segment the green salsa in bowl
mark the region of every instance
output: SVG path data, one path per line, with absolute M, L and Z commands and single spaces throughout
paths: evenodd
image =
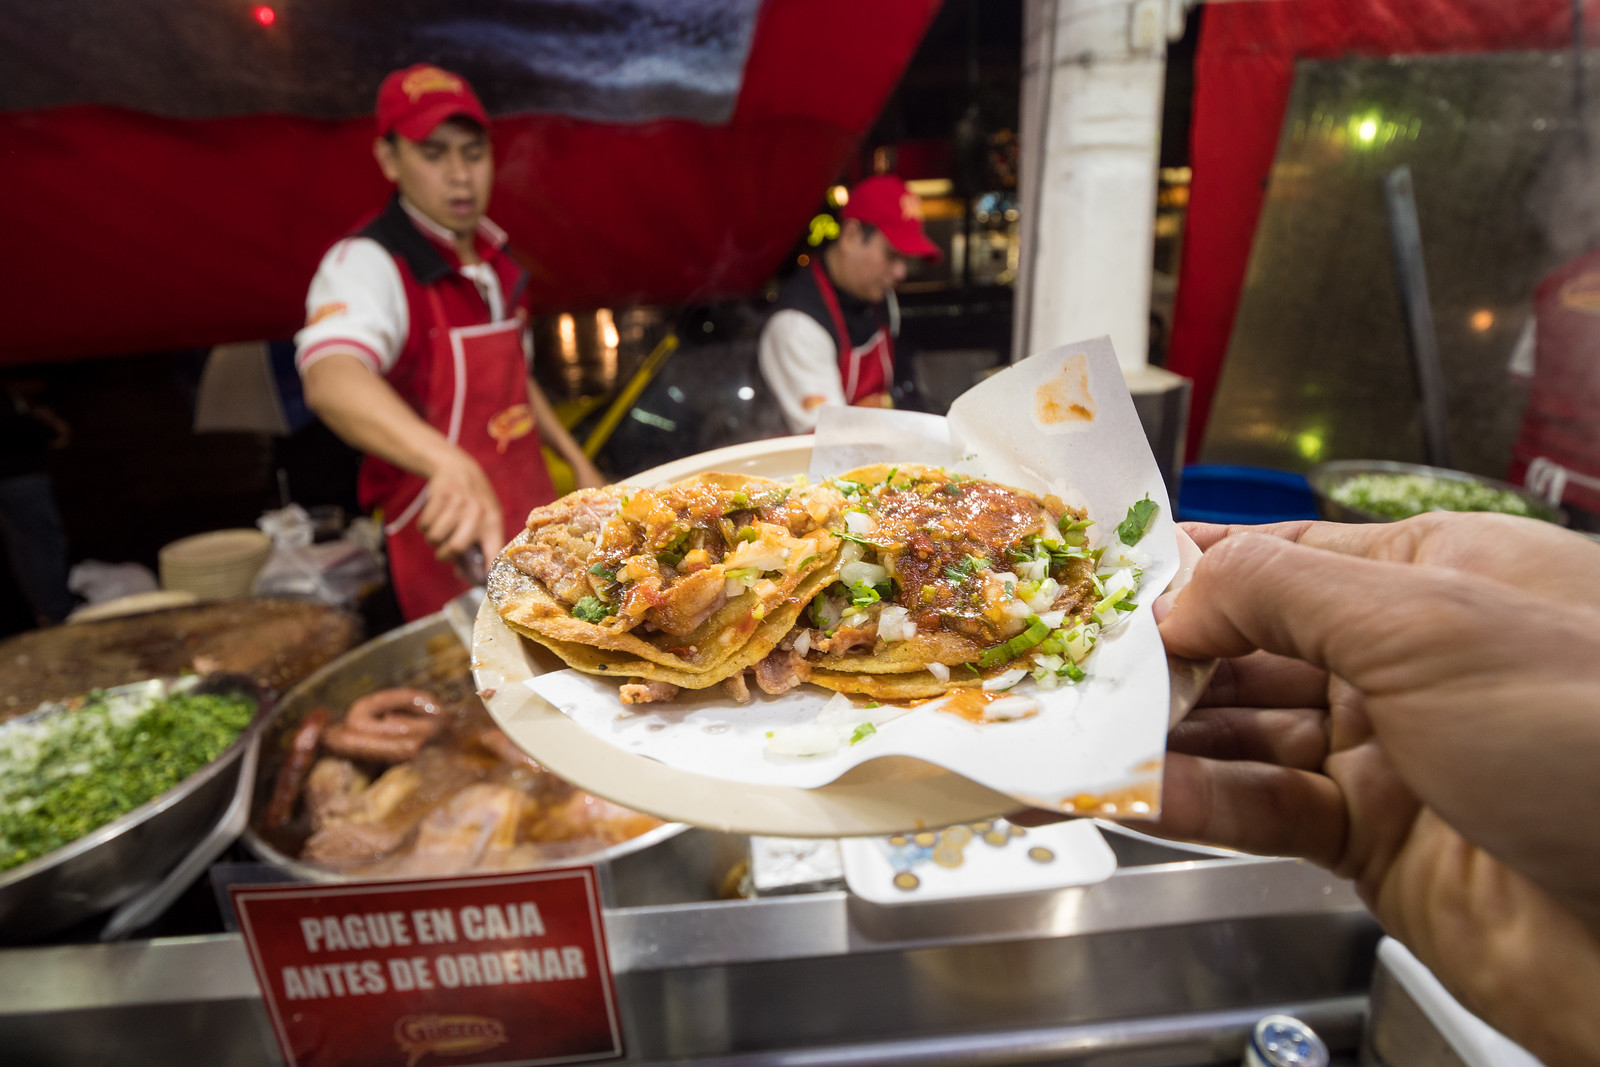
M 1307 475 L 1323 519 L 1348 522 L 1391 522 L 1432 511 L 1494 512 L 1524 516 L 1564 524 L 1566 515 L 1527 489 L 1492 479 L 1443 468 L 1388 461 L 1337 461 L 1314 466 Z

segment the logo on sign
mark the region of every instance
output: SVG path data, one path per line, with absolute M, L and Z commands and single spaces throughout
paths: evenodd
M 463 1056 L 485 1051 L 508 1041 L 504 1025 L 497 1019 L 468 1015 L 430 1015 L 406 1015 L 395 1022 L 394 1035 L 402 1053 L 408 1056 L 407 1067 L 413 1067 L 430 1052 L 446 1056 Z

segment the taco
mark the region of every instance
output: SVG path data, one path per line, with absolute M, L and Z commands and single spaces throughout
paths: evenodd
M 929 467 L 880 465 L 856 470 L 828 482 L 847 497 L 839 536 L 844 542 L 835 578 L 814 597 L 805 614 L 756 672 L 878 699 L 917 699 L 975 685 L 1005 672 L 1080 622 L 1090 622 L 1098 596 L 1094 560 L 1084 544 L 1085 515 L 1054 498 Z
M 616 486 L 575 492 L 531 513 L 526 528 L 500 556 L 490 574 L 489 594 L 502 618 L 513 629 L 552 648 L 573 666 L 597 673 L 685 676 L 709 684 L 738 667 L 729 663 L 742 652 L 769 651 L 785 633 L 838 560 L 840 542 L 827 528 L 837 523 L 845 498 L 832 487 L 788 484 L 737 474 L 706 474 L 654 490 Z

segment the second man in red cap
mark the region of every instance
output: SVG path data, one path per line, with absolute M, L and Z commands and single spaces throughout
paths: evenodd
M 773 391 L 791 431 L 799 433 L 815 429 L 818 408 L 828 403 L 890 408 L 894 374 L 894 340 L 898 333 L 899 317 L 894 291 L 905 278 L 908 258 L 940 258 L 940 251 L 923 232 L 921 202 L 898 177 L 882 175 L 866 179 L 851 190 L 841 213 L 841 234 L 781 287 L 775 311 L 760 337 L 759 360 L 762 375 Z

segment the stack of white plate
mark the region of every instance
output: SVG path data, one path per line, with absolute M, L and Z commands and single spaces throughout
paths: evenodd
M 188 537 L 163 546 L 158 555 L 161 584 L 164 589 L 189 591 L 202 599 L 225 599 L 248 595 L 257 576 L 271 553 L 272 541 L 266 534 L 254 529 L 227 529 Z

